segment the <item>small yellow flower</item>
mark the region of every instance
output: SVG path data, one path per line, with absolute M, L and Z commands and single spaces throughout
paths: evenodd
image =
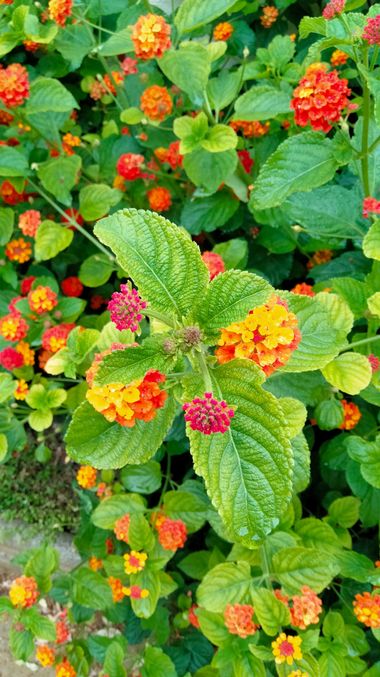
M 275 658 L 275 662 L 278 664 L 286 663 L 288 665 L 292 665 L 295 660 L 302 660 L 302 653 L 300 648 L 302 641 L 301 637 L 297 636 L 287 635 L 285 633 L 281 633 L 276 640 L 272 642 L 272 652 Z
M 138 573 L 144 569 L 147 558 L 147 554 L 143 552 L 139 552 L 132 550 L 131 552 L 124 555 L 124 567 L 125 573 L 129 575 Z

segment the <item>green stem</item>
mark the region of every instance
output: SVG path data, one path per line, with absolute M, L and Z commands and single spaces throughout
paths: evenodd
M 267 550 L 265 541 L 264 541 L 260 549 L 262 567 L 263 573 L 265 577 L 266 586 L 271 590 L 273 590 L 273 587 L 270 580 L 270 570 Z
M 340 351 L 339 355 L 340 354 L 348 351 L 355 347 L 368 344 L 369 343 L 380 340 L 380 335 L 376 335 L 376 336 L 371 337 L 356 341 L 352 343 L 348 346 Z
M 172 328 L 175 328 L 175 322 L 172 318 L 165 314 L 158 311 L 154 310 L 149 306 L 146 310 L 144 314 L 150 318 L 155 319 L 159 321 Z
M 365 77 L 362 78 L 363 94 L 363 100 L 362 109 L 363 117 L 362 138 L 361 151 L 362 155 L 361 164 L 362 181 L 363 185 L 364 195 L 366 197 L 371 195 L 371 190 L 369 176 L 369 139 L 370 111 L 371 100 L 370 97 L 370 92 Z M 364 64 L 368 69 L 368 50 L 365 50 L 365 55 Z
M 371 154 L 376 148 L 380 143 L 380 134 L 369 147 L 368 152 L 368 154 Z
M 45 199 L 60 215 L 64 217 L 68 224 L 73 226 L 85 237 L 90 241 L 101 251 L 113 262 L 115 258 L 107 248 L 105 247 L 92 235 L 82 226 L 80 225 L 71 217 L 51 198 L 36 184 L 28 177 L 28 184 Z
M 205 357 L 204 352 L 197 352 L 196 355 L 201 374 L 202 374 L 205 386 L 205 391 L 213 393 L 213 387 L 211 378 Z

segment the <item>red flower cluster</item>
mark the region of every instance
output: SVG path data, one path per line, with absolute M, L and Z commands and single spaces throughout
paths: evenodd
M 322 13 L 324 18 L 328 20 L 333 19 L 337 15 L 341 14 L 343 12 L 345 4 L 345 0 L 330 0 L 324 9 Z
M 363 199 L 362 212 L 364 218 L 368 218 L 370 213 L 376 214 L 380 214 L 380 201 L 373 197 L 367 197 Z
M 172 550 L 174 551 L 184 546 L 187 539 L 187 530 L 186 526 L 182 520 L 173 520 L 165 516 L 160 516 L 156 521 L 155 526 L 158 533 L 158 539 L 162 547 L 167 550 Z
M 79 278 L 75 276 L 71 276 L 64 279 L 61 283 L 61 289 L 64 295 L 68 297 L 80 297 L 83 291 L 83 285 Z
M 367 41 L 371 45 L 380 45 L 380 14 L 375 17 L 368 17 L 363 31 L 362 38 Z
M 142 311 L 146 309 L 147 303 L 141 299 L 136 289 L 132 288 L 127 284 L 120 285 L 120 292 L 114 292 L 108 305 L 108 309 L 110 313 L 111 320 L 115 325 L 118 330 L 123 330 L 128 329 L 136 333 L 139 329 L 139 324 L 143 318 Z
M 183 409 L 185 413 L 185 419 L 189 424 L 191 429 L 202 433 L 208 435 L 215 433 L 225 433 L 228 429 L 235 414 L 234 409 L 229 406 L 224 400 L 219 401 L 213 397 L 212 393 L 208 392 L 204 394 L 204 398 L 197 397 L 183 405 Z
M 368 356 L 368 360 L 369 362 L 373 373 L 377 372 L 380 368 L 380 359 L 373 354 L 371 354 Z
M 3 201 L 7 204 L 13 206 L 17 204 L 26 200 L 26 197 L 24 192 L 19 193 L 10 182 L 6 180 L 1 185 L 0 190 L 0 194 Z
M 315 63 L 308 67 L 305 74 L 294 91 L 291 107 L 295 112 L 295 123 L 303 127 L 310 123 L 312 128 L 317 131 L 329 132 L 333 124 L 339 121 L 343 110 L 347 107 L 351 91 L 348 87 L 348 80 L 339 77 L 337 70 L 327 71 L 327 66 L 321 63 Z
M 219 274 L 225 271 L 225 265 L 222 257 L 218 253 L 207 251 L 202 254 L 202 259 L 209 271 L 210 280 L 212 280 Z
M 239 150 L 238 152 L 238 156 L 242 166 L 247 174 L 251 174 L 250 173 L 254 164 L 254 160 L 252 159 L 248 150 Z
M 179 152 L 180 142 L 178 141 L 173 141 L 167 149 L 163 147 L 159 147 L 155 149 L 154 154 L 160 162 L 169 164 L 172 170 L 174 170 L 182 166 L 183 160 L 183 155 Z
M 5 369 L 9 371 L 19 368 L 23 366 L 24 362 L 23 356 L 15 349 L 11 347 L 3 349 L 0 353 L 0 365 Z
M 25 67 L 18 63 L 14 63 L 5 68 L 0 67 L 0 99 L 5 106 L 9 108 L 22 105 L 27 98 L 29 98 L 29 79 L 27 71 Z
M 70 333 L 75 326 L 75 323 L 63 323 L 45 330 L 42 336 L 42 345 L 43 349 L 48 351 L 54 354 L 66 346 L 68 337 Z
M 144 178 L 144 174 L 141 171 L 141 167 L 144 163 L 144 158 L 142 155 L 134 153 L 126 153 L 121 155 L 117 163 L 116 167 L 118 175 L 122 176 L 125 180 L 132 181 L 137 179 Z
M 150 209 L 160 213 L 166 211 L 170 209 L 172 203 L 170 191 L 164 187 L 156 186 L 151 189 L 147 192 L 147 196 L 149 204 Z

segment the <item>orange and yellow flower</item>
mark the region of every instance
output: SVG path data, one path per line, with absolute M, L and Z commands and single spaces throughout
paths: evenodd
M 305 585 L 301 589 L 301 595 L 292 596 L 292 606 L 290 610 L 291 620 L 292 625 L 301 629 L 305 630 L 309 625 L 318 623 L 320 615 L 322 611 L 322 601 L 310 587 Z
M 24 366 L 33 366 L 35 361 L 35 351 L 31 349 L 30 344 L 24 341 L 20 341 L 15 347 L 17 352 L 22 355 L 24 362 Z
M 337 49 L 332 53 L 330 60 L 330 63 L 335 67 L 346 64 L 347 60 L 348 60 L 348 56 L 344 51 Z
M 123 586 L 122 581 L 118 578 L 111 576 L 109 577 L 108 578 L 108 582 L 110 586 L 112 594 L 113 602 L 117 603 L 122 601 L 124 597 Z
M 48 10 L 50 18 L 61 27 L 65 26 L 66 21 L 70 17 L 72 12 L 73 0 L 49 0 L 48 6 Z
M 272 642 L 272 652 L 275 658 L 275 663 L 280 664 L 285 663 L 289 666 L 293 664 L 295 660 L 302 660 L 302 654 L 301 649 L 302 639 L 298 636 L 286 635 L 285 633 L 281 633 L 276 640 Z
M 32 255 L 32 245 L 23 238 L 21 237 L 10 241 L 6 246 L 5 250 L 5 254 L 10 261 L 14 261 L 21 264 L 29 261 Z
M 259 626 L 253 621 L 254 609 L 250 604 L 227 604 L 224 614 L 224 623 L 230 633 L 238 636 L 244 639 L 254 634 Z
M 74 677 L 78 676 L 76 671 L 72 665 L 68 660 L 66 657 L 56 666 L 56 677 Z
M 124 568 L 126 575 L 135 574 L 143 570 L 145 566 L 147 559 L 147 554 L 144 552 L 139 552 L 132 550 L 131 552 L 124 555 Z
M 135 51 L 136 56 L 141 59 L 146 60 L 153 58 L 160 58 L 171 45 L 170 35 L 171 31 L 171 27 L 162 16 L 153 14 L 147 14 L 140 17 L 137 22 L 133 27 L 131 36 Z
M 40 315 L 51 311 L 58 303 L 57 295 L 51 288 L 46 286 L 38 285 L 36 288 L 31 290 L 28 295 L 28 300 L 30 309 Z
M 298 126 L 305 127 L 309 122 L 313 130 L 329 133 L 333 124 L 339 121 L 343 111 L 348 105 L 350 92 L 347 79 L 341 78 L 336 70 L 328 72 L 325 63 L 315 63 L 308 67 L 305 74 L 294 91 L 290 106 L 294 111 L 295 121 Z
M 234 31 L 233 26 L 228 22 L 219 22 L 215 27 L 213 31 L 213 39 L 217 41 L 226 41 L 230 38 Z
M 82 465 L 78 470 L 76 475 L 76 479 L 79 485 L 80 486 L 85 489 L 90 489 L 96 486 L 97 476 L 97 470 L 89 465 Z
M 263 27 L 269 29 L 277 20 L 279 13 L 276 7 L 270 6 L 264 6 L 263 9 L 262 14 L 260 18 L 260 22 Z
M 164 187 L 156 186 L 147 191 L 147 196 L 149 204 L 149 208 L 154 211 L 161 213 L 170 209 L 172 203 L 170 191 Z
M 91 570 L 96 572 L 97 571 L 103 568 L 103 561 L 99 558 L 93 556 L 88 560 L 88 565 Z
M 167 116 L 171 114 L 173 107 L 173 101 L 166 87 L 162 87 L 157 85 L 152 85 L 145 90 L 141 96 L 140 103 L 141 110 L 147 118 L 158 122 L 164 120 Z
M 117 539 L 126 543 L 130 542 L 129 541 L 129 537 L 130 515 L 126 514 L 118 519 L 115 523 L 114 528 L 114 532 Z
M 310 297 L 314 297 L 315 293 L 312 286 L 306 283 L 297 283 L 291 290 L 291 292 L 296 294 L 308 296 Z
M 363 592 L 365 593 L 355 595 L 355 599 L 353 603 L 354 613 L 358 620 L 366 626 L 375 629 L 380 629 L 380 594 L 372 594 L 368 592 Z
M 144 599 L 148 597 L 150 593 L 148 589 L 142 588 L 137 585 L 133 585 L 129 587 L 123 587 L 123 593 L 124 595 L 132 598 L 133 599 Z
M 22 576 L 15 579 L 12 583 L 9 593 L 10 600 L 13 606 L 21 608 L 28 608 L 32 606 L 37 602 L 38 596 L 38 588 L 36 580 L 32 577 Z
M 24 379 L 20 379 L 16 381 L 16 388 L 14 392 L 14 398 L 21 401 L 25 400 L 29 391 L 29 388 L 27 383 Z
M 158 539 L 162 547 L 167 550 L 172 550 L 174 551 L 184 546 L 187 539 L 187 528 L 185 524 L 181 519 L 173 520 L 165 516 L 163 516 L 157 520 L 155 524 L 158 534 Z
M 308 260 L 307 267 L 308 269 L 312 269 L 314 266 L 319 265 L 326 263 L 330 261 L 332 257 L 332 251 L 330 250 L 320 250 L 316 252 L 315 252 L 309 261 Z
M 341 402 L 344 412 L 344 418 L 342 423 L 339 429 L 347 430 L 351 430 L 356 427 L 362 415 L 358 406 L 353 402 L 349 402 L 343 398 Z
M 44 331 L 42 338 L 42 346 L 45 350 L 49 351 L 54 354 L 66 346 L 68 337 L 70 333 L 75 326 L 75 323 L 64 323 L 52 327 Z
M 14 312 L 0 318 L 0 334 L 5 340 L 10 341 L 19 341 L 23 339 L 27 335 L 29 327 L 27 323 L 18 312 Z
M 222 330 L 216 353 L 218 361 L 223 364 L 235 358 L 247 358 L 259 365 L 266 375 L 270 375 L 274 371 L 285 364 L 289 359 L 294 350 L 298 347 L 301 338 L 296 315 L 289 311 L 287 303 L 278 297 L 273 295 L 267 304 L 253 309 L 243 321 L 237 322 Z
M 29 98 L 29 80 L 28 73 L 25 67 L 18 63 L 13 63 L 6 67 L 7 68 L 0 67 L 0 99 L 7 108 L 16 107 L 22 105 L 27 98 Z
M 37 647 L 36 654 L 36 659 L 38 660 L 42 667 L 49 667 L 53 665 L 55 660 L 55 653 L 54 649 L 46 645 L 41 645 Z
M 268 122 L 251 121 L 237 120 L 232 120 L 229 124 L 236 133 L 241 132 L 242 135 L 247 138 L 257 138 L 261 137 L 265 135 L 269 132 L 270 128 L 270 123 Z

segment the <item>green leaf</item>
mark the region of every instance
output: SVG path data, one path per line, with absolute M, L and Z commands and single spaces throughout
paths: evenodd
M 121 192 L 112 188 L 105 184 L 92 184 L 81 189 L 79 196 L 79 201 L 80 205 L 79 210 L 83 218 L 87 221 L 93 221 L 106 216 L 112 207 L 119 203 L 121 198 Z
M 229 126 L 221 124 L 217 124 L 211 128 L 201 142 L 201 146 L 206 150 L 213 153 L 220 152 L 235 148 L 238 142 L 238 138 L 234 130 Z
M 339 568 L 332 557 L 326 559 L 326 553 L 312 548 L 292 547 L 283 549 L 273 555 L 272 565 L 273 575 L 285 590 L 286 594 L 298 594 L 303 585 L 309 585 L 316 593 L 320 593 L 330 582 L 335 575 L 339 572 Z
M 376 292 L 371 296 L 367 299 L 368 308 L 372 315 L 374 315 L 378 317 L 380 317 L 380 292 Z
M 269 85 L 258 85 L 252 87 L 245 93 L 236 99 L 235 106 L 235 112 L 234 119 L 239 120 L 265 120 L 273 118 L 281 114 L 285 114 L 290 112 L 290 94 Z
M 336 328 L 347 334 L 351 331 L 354 321 L 354 316 L 346 302 L 341 297 L 336 294 L 327 292 L 318 292 L 317 299 L 327 308 L 330 315 L 333 319 L 333 323 Z
M 66 435 L 66 441 L 68 452 L 72 459 L 79 463 L 88 463 L 97 468 L 102 469 L 119 468 L 129 463 L 144 463 L 150 459 L 162 442 L 172 423 L 176 406 L 173 398 L 169 397 L 164 407 L 158 410 L 155 419 L 149 422 L 137 421 L 133 428 L 126 428 L 116 423 L 110 423 L 87 402 L 82 403 L 75 413 Z
M 270 636 L 274 636 L 280 632 L 282 626 L 290 625 L 290 615 L 288 607 L 275 597 L 272 591 L 262 588 L 252 587 L 250 592 L 253 604 L 259 623 L 266 634 Z
M 137 575 L 132 575 L 130 581 L 131 585 L 136 585 L 149 590 L 149 596 L 145 598 L 135 599 L 131 598 L 131 604 L 134 614 L 139 618 L 150 618 L 156 610 L 157 604 L 161 594 L 161 572 L 160 572 L 146 568 Z
M 180 6 L 175 18 L 174 22 L 180 34 L 182 33 L 189 32 L 214 20 L 229 10 L 232 6 L 236 4 L 236 0 L 209 0 L 207 3 L 202 0 L 184 0 Z
M 318 425 L 321 430 L 332 430 L 340 427 L 344 419 L 344 410 L 340 401 L 333 398 L 320 402 L 317 406 L 314 413 Z
M 0 463 L 6 458 L 8 451 L 8 440 L 5 434 L 4 433 L 0 433 Z
M 64 30 L 60 30 L 54 42 L 54 47 L 62 56 L 66 60 L 70 62 L 71 69 L 75 70 L 79 68 L 84 58 L 92 48 L 92 37 L 86 25 L 80 24 L 73 24 L 71 25 L 66 25 Z
M 127 124 L 134 125 L 139 124 L 144 117 L 143 112 L 139 108 L 131 107 L 124 110 L 120 115 L 120 120 Z
M 251 577 L 250 566 L 246 561 L 241 561 L 237 563 L 228 562 L 220 564 L 215 567 L 208 572 L 201 582 L 197 590 L 197 601 L 200 607 L 204 608 L 208 611 L 217 612 L 224 612 L 226 605 L 229 604 L 240 603 L 248 595 L 251 584 Z
M 326 522 L 313 518 L 307 518 L 299 521 L 296 525 L 295 530 L 297 534 L 302 540 L 302 544 L 308 548 L 314 548 L 323 551 L 331 552 L 335 553 L 341 546 L 340 542 L 333 528 Z
M 207 92 L 211 107 L 216 110 L 219 111 L 229 105 L 235 98 L 241 86 L 241 80 L 239 72 L 235 72 L 221 71 L 218 76 L 208 81 Z
M 299 27 L 299 34 L 301 39 L 307 38 L 310 33 L 316 33 L 325 36 L 326 34 L 326 19 L 323 17 L 312 17 L 306 16 L 301 19 Z
M 289 437 L 292 439 L 301 433 L 307 417 L 307 410 L 303 403 L 299 400 L 289 397 L 285 397 L 278 400 L 283 411 L 287 424 Z
M 310 481 L 310 451 L 308 443 L 303 433 L 301 433 L 293 438 L 291 442 L 293 451 L 294 461 L 293 488 L 294 492 L 297 493 L 304 491 L 307 487 Z
M 212 371 L 215 396 L 237 409 L 226 433 L 207 436 L 186 426 L 196 472 L 204 478 L 208 494 L 224 521 L 228 524 L 237 540 L 252 546 L 254 541 L 270 532 L 278 523 L 289 502 L 292 489 L 292 473 L 293 459 L 284 416 L 277 399 L 261 388 L 262 372 L 248 360 L 235 360 Z M 203 393 L 204 384 L 195 376 L 187 378 L 185 399 L 190 400 Z
M 113 34 L 110 38 L 99 47 L 99 52 L 101 56 L 105 57 L 118 55 L 133 51 L 133 44 L 131 38 L 131 29 L 127 27 L 118 32 Z
M 145 494 L 152 494 L 160 488 L 162 481 L 161 467 L 159 463 L 153 460 L 141 465 L 127 465 L 121 472 L 121 480 L 126 489 L 129 491 Z
M 345 668 L 345 664 L 343 656 L 339 655 L 334 652 L 330 651 L 325 651 L 320 657 L 318 662 L 320 670 L 320 677 L 339 677 L 342 675 L 347 674 Z
M 56 641 L 56 628 L 55 623 L 45 616 L 41 614 L 33 607 L 22 612 L 22 622 L 26 629 L 30 630 L 36 638 L 51 641 Z
M 372 370 L 367 357 L 359 353 L 345 352 L 337 357 L 331 362 L 326 365 L 322 370 L 323 375 L 330 384 L 342 391 L 351 395 L 357 394 L 369 385 L 372 377 Z
M 100 574 L 86 567 L 82 567 L 74 572 L 72 576 L 73 582 L 73 601 L 79 604 L 98 610 L 105 610 L 113 605 L 111 589 L 106 579 Z
M 128 541 L 131 549 L 139 551 L 141 550 L 146 551 L 150 551 L 155 546 L 155 539 L 148 522 L 142 514 L 137 513 L 132 515 L 131 514 L 128 532 Z
M 54 158 L 38 165 L 37 173 L 43 187 L 57 198 L 61 202 L 67 206 L 71 206 L 71 190 L 76 184 L 81 167 L 81 158 L 76 155 L 66 157 L 61 157 Z
M 0 246 L 7 244 L 11 237 L 13 231 L 14 223 L 14 213 L 12 209 L 8 208 L 0 208 Z
M 231 270 L 220 274 L 212 280 L 207 289 L 199 314 L 199 320 L 206 331 L 211 332 L 227 327 L 234 322 L 243 320 L 250 310 L 267 302 L 274 289 L 263 279 L 246 271 Z
M 206 88 L 211 68 L 211 60 L 208 51 L 205 46 L 194 42 L 181 43 L 178 50 L 171 49 L 166 51 L 162 57 L 158 60 L 158 65 L 166 77 L 178 87 L 193 98 L 201 94 Z
M 364 479 L 373 487 L 380 489 L 380 437 L 378 436 L 374 442 L 369 442 L 357 436 L 350 436 L 345 442 L 345 446 L 347 449 L 349 455 L 352 459 L 360 464 L 360 472 Z
M 180 319 L 202 302 L 208 278 L 208 271 L 201 259 L 197 245 L 193 243 L 185 232 L 159 215 L 141 210 L 126 209 L 98 223 L 94 231 L 101 241 L 113 250 L 121 267 L 131 276 L 137 286 L 142 297 L 149 301 L 156 310 L 173 315 Z
M 139 346 L 134 346 L 121 350 L 115 351 L 109 355 L 105 356 L 96 375 L 96 383 L 101 385 L 120 382 L 125 383 L 130 383 L 135 380 L 143 377 L 149 369 L 159 370 L 164 373 L 168 372 L 173 368 L 177 358 L 167 354 L 166 355 L 163 349 L 166 339 L 159 335 L 149 337 Z
M 237 153 L 233 150 L 229 150 L 218 153 L 210 153 L 204 149 L 199 149 L 185 155 L 183 165 L 186 172 L 191 181 L 197 186 L 203 187 L 209 192 L 215 192 L 224 181 L 235 171 L 237 164 Z
M 34 650 L 35 646 L 34 639 L 32 633 L 28 630 L 22 630 L 24 631 L 17 630 L 14 625 L 11 629 L 9 637 L 9 645 L 12 653 L 15 659 L 18 660 L 27 661 L 30 657 Z
M 234 199 L 228 191 L 218 191 L 217 193 L 203 198 L 191 198 L 185 202 L 181 215 L 181 224 L 185 227 L 187 231 L 193 235 L 198 235 L 202 232 L 212 232 L 223 225 L 230 220 L 239 208 L 239 204 L 238 200 Z M 227 242 L 222 244 L 228 245 Z
M 28 163 L 25 156 L 18 150 L 12 147 L 2 145 L 0 148 L 0 176 L 8 177 L 25 177 L 28 173 Z
M 194 117 L 188 116 L 183 116 L 175 119 L 173 125 L 173 130 L 177 137 L 181 139 L 180 148 L 180 152 L 183 154 L 189 153 L 196 149 L 200 144 L 201 141 L 205 136 L 208 130 L 208 122 L 206 114 L 202 111 Z
M 37 231 L 35 242 L 35 257 L 37 261 L 47 260 L 53 258 L 58 254 L 69 246 L 73 238 L 73 231 L 50 220 L 45 220 L 40 225 Z
M 170 518 L 182 520 L 186 525 L 190 531 L 195 531 L 201 528 L 204 524 L 207 516 L 209 505 L 200 497 L 192 493 L 180 490 L 166 492 L 164 499 L 164 511 Z
M 202 634 L 211 642 L 216 646 L 220 646 L 227 642 L 230 638 L 230 634 L 224 623 L 224 618 L 219 614 L 199 608 L 196 614 L 199 621 Z
M 145 649 L 144 656 L 144 662 L 141 671 L 142 677 L 161 677 L 165 674 L 165 677 L 177 677 L 177 673 L 174 665 L 169 656 L 163 653 L 162 649 L 155 647 L 149 646 Z
M 333 177 L 338 166 L 334 153 L 333 143 L 321 133 L 313 132 L 303 132 L 284 141 L 272 154 L 262 167 L 255 183 L 255 187 L 251 194 L 250 204 L 257 209 L 265 209 L 282 204 L 285 198 L 299 191 L 309 191 L 326 183 Z
M 28 417 L 28 423 L 32 429 L 39 432 L 44 430 L 50 427 L 53 421 L 53 415 L 50 409 L 42 410 L 44 409 L 39 409 L 32 412 Z
M 374 259 L 380 262 L 380 220 L 373 223 L 364 238 L 363 243 L 363 251 L 366 257 Z
M 145 509 L 145 505 L 141 497 L 135 494 L 118 494 L 103 500 L 95 509 L 91 516 L 91 520 L 94 525 L 102 529 L 113 529 L 116 521 L 127 513 L 132 514 L 144 513 Z
M 90 287 L 96 287 L 101 286 L 108 281 L 114 269 L 114 266 L 110 258 L 104 254 L 94 254 L 83 261 L 79 270 L 79 278 L 84 285 Z
M 233 269 L 244 269 L 248 260 L 248 244 L 246 240 L 242 238 L 236 238 L 217 244 L 213 249 L 213 251 L 222 257 L 225 264 L 226 270 Z
M 337 277 L 332 279 L 331 284 L 334 291 L 344 300 L 356 317 L 361 317 L 367 309 L 367 300 L 368 290 L 366 285 L 364 282 L 348 277 Z
M 114 640 L 107 649 L 104 662 L 103 668 L 104 672 L 108 674 L 109 677 L 126 677 L 126 670 L 124 666 L 125 653 L 118 640 Z
M 351 528 L 359 520 L 360 500 L 353 496 L 346 496 L 348 497 L 339 498 L 332 502 L 328 508 L 329 516 L 335 523 L 344 528 Z
M 334 637 L 338 638 L 342 637 L 344 632 L 345 624 L 341 614 L 335 611 L 329 610 L 323 622 L 323 634 L 327 637 Z
M 69 91 L 63 85 L 59 80 L 52 78 L 39 77 L 32 82 L 30 89 L 30 97 L 27 102 L 26 109 L 26 114 L 39 114 L 49 112 L 59 113 L 69 111 L 78 107 L 76 100 Z
M 323 302 L 319 301 L 317 297 L 312 298 L 295 294 L 281 293 L 288 303 L 289 309 L 297 315 L 298 324 L 301 334 L 301 342 L 281 371 L 288 372 L 298 372 L 309 371 L 322 368 L 334 358 L 346 342 L 345 339 L 346 333 L 334 325 L 334 317 Z

